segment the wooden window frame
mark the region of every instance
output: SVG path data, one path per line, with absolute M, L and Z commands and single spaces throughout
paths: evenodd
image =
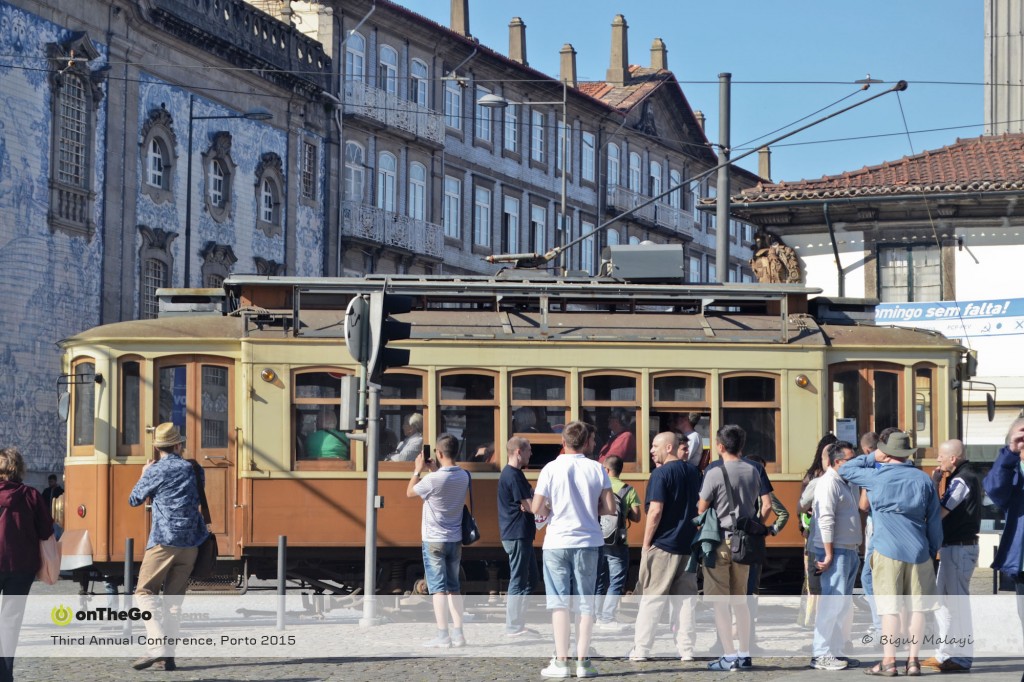
M 637 473 L 642 471 L 641 466 L 644 450 L 639 439 L 639 433 L 641 429 L 643 385 L 642 387 L 643 374 L 637 372 L 622 370 L 617 371 L 602 369 L 579 372 L 579 389 L 581 420 L 587 408 L 599 409 L 608 408 L 620 408 L 629 409 L 634 412 L 634 438 L 636 445 L 636 460 L 632 462 L 624 462 L 623 473 Z M 614 377 L 630 378 L 634 379 L 635 397 L 633 401 L 590 400 L 585 399 L 585 384 L 587 380 L 596 377 Z M 594 458 L 598 457 L 599 452 L 593 452 Z
M 875 382 L 874 377 L 877 372 L 885 372 L 895 374 L 898 380 L 897 389 L 898 400 L 897 411 L 897 428 L 905 429 L 907 415 L 906 408 L 905 374 L 906 366 L 894 363 L 874 361 L 845 361 L 828 365 L 828 400 L 829 428 L 834 430 L 834 421 L 835 408 L 832 387 L 836 374 L 856 369 L 859 375 L 857 412 L 858 416 L 858 436 L 869 431 L 878 432 L 874 407 Z M 861 417 L 867 415 L 867 423 L 862 423 Z M 870 391 L 863 390 L 868 387 Z
M 782 454 L 783 436 L 782 423 L 781 390 L 782 374 L 778 373 L 757 371 L 744 371 L 740 370 L 719 374 L 719 403 L 717 407 L 718 417 L 717 421 L 719 425 L 724 424 L 724 410 L 729 409 L 774 409 L 775 445 L 775 460 L 771 462 L 765 462 L 765 469 L 770 473 L 777 473 L 783 470 Z M 753 377 L 772 379 L 774 383 L 774 396 L 772 401 L 728 401 L 724 400 L 725 390 L 725 382 L 730 379 L 744 378 Z
M 419 400 L 386 398 L 381 397 L 380 402 L 381 408 L 396 406 L 403 407 L 416 407 L 423 418 L 423 426 L 422 435 L 424 444 L 432 444 L 431 436 L 433 428 L 429 418 L 430 412 L 428 396 L 429 382 L 429 376 L 427 371 L 410 368 L 402 368 L 398 370 L 389 370 L 385 371 L 384 377 L 398 375 L 415 376 L 419 377 L 421 382 L 421 396 Z M 412 472 L 414 462 L 395 462 L 379 459 L 391 453 L 378 453 L 378 466 L 380 471 L 393 471 Z M 399 443 L 402 439 L 402 434 L 398 433 Z
M 93 403 L 92 410 L 93 432 L 92 442 L 80 445 L 75 445 L 76 435 L 76 421 L 75 417 L 77 409 L 79 383 L 73 383 L 70 387 L 69 425 L 70 447 L 70 455 L 75 456 L 87 456 L 95 454 L 96 426 L 96 408 L 95 381 L 93 387 Z M 87 364 L 92 365 L 94 378 L 96 374 L 96 359 L 88 356 L 79 356 L 72 360 L 70 370 L 71 376 L 77 378 L 79 367 Z
M 911 371 L 913 382 L 913 398 L 912 402 L 913 408 L 912 417 L 915 428 L 911 431 L 916 446 L 919 442 L 918 432 L 916 428 L 916 419 L 917 371 L 926 370 L 931 373 L 931 382 L 929 399 L 930 403 L 929 416 L 931 428 L 930 439 L 932 443 L 928 446 L 919 446 L 922 451 L 922 456 L 927 459 L 933 459 L 937 457 L 938 444 L 941 440 L 937 428 L 939 420 L 938 401 L 938 365 L 931 362 L 921 362 L 912 366 Z
M 491 407 L 494 412 L 492 441 L 495 446 L 496 452 L 500 445 L 498 441 L 501 433 L 500 411 L 501 401 L 501 374 L 497 371 L 478 368 L 452 368 L 435 372 L 437 414 L 435 418 L 441 418 L 445 407 Z M 453 376 L 465 376 L 463 375 L 484 376 L 494 379 L 494 398 L 488 400 L 480 399 L 469 399 L 459 400 L 443 399 L 442 392 L 444 379 Z M 472 471 L 491 472 L 495 471 L 495 466 L 484 463 L 461 461 L 456 463 L 463 468 Z M 465 440 L 464 436 L 460 440 L 460 446 L 464 446 Z M 466 447 L 466 455 L 470 456 L 469 449 Z
M 147 411 L 145 403 L 146 385 L 152 386 L 152 382 L 146 374 L 147 364 L 142 356 L 134 355 L 128 355 L 119 358 L 117 363 L 118 391 L 117 405 L 118 409 L 118 421 L 117 440 L 115 450 L 118 457 L 140 457 L 145 455 L 146 432 L 145 428 Z M 136 363 L 140 366 L 138 378 L 140 383 L 139 400 L 139 423 L 136 425 L 138 444 L 123 444 L 120 434 L 127 433 L 129 428 L 125 421 L 126 417 L 124 383 L 125 375 L 125 366 L 130 363 Z
M 295 409 L 295 405 L 338 405 L 340 410 L 340 387 L 338 399 L 307 398 L 297 398 L 295 393 L 298 385 L 298 377 L 305 374 L 326 373 L 333 373 L 343 375 L 351 375 L 355 373 L 348 368 L 329 366 L 307 366 L 291 369 L 291 385 L 289 398 L 290 448 L 289 446 L 292 471 L 356 471 L 356 441 L 349 441 L 349 460 L 305 460 L 299 459 L 296 447 L 298 436 Z
M 564 408 L 563 426 L 571 420 L 571 410 L 570 373 L 561 371 L 537 368 L 531 369 L 517 370 L 508 374 L 508 418 L 509 424 L 508 429 L 509 437 L 524 437 L 533 444 L 561 444 L 561 432 L 544 433 L 540 432 L 514 432 L 511 421 L 515 411 L 521 407 Z M 562 401 L 544 400 L 514 400 L 513 395 L 513 385 L 516 379 L 533 376 L 543 376 L 563 379 L 565 397 Z

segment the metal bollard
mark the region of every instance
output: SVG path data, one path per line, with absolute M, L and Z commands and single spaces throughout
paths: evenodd
M 128 603 L 133 592 L 132 588 L 133 578 L 133 566 L 134 544 L 133 538 L 126 538 L 125 550 L 124 571 L 124 580 L 125 602 Z M 123 631 L 125 637 L 131 637 L 132 629 L 132 621 L 129 619 L 124 622 Z
M 278 560 L 277 577 L 278 581 L 277 590 L 278 599 L 277 610 L 277 630 L 281 631 L 285 630 L 286 601 L 286 578 L 287 556 L 287 537 L 280 534 L 278 544 Z

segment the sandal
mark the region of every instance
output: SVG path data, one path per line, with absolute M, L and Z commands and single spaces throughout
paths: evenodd
M 919 658 L 908 658 L 905 668 L 905 675 L 910 676 L 921 676 L 921 666 Z
M 878 663 L 873 667 L 864 671 L 866 675 L 874 676 L 895 677 L 899 675 L 896 662 L 894 661 L 887 665 L 882 662 Z

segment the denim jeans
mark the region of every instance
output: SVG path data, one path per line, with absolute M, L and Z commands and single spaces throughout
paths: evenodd
M 866 543 L 863 564 L 861 571 L 861 583 L 871 611 L 872 625 L 877 633 L 881 633 L 881 619 L 878 613 L 876 603 L 874 598 L 873 577 L 870 561 L 870 557 L 873 549 L 869 539 Z
M 422 542 L 422 550 L 425 572 L 425 579 L 427 583 L 429 593 L 433 595 L 441 593 L 458 594 L 460 590 L 459 574 L 460 570 L 462 544 L 458 542 Z
M 594 615 L 594 599 L 599 551 L 597 547 L 576 548 L 547 549 L 543 550 L 543 563 L 546 598 L 546 605 L 549 610 L 566 609 L 572 608 L 571 600 L 574 596 L 578 601 L 578 610 L 581 615 Z
M 941 599 L 941 606 L 935 613 L 941 639 L 936 658 L 941 661 L 951 660 L 966 668 L 971 668 L 973 661 L 973 645 L 971 638 L 973 631 L 969 598 L 971 577 L 978 563 L 979 551 L 978 545 L 950 545 L 941 547 L 939 567 L 936 576 L 936 593 Z M 955 646 L 949 642 L 958 640 L 963 641 L 963 646 Z
M 539 581 L 539 572 L 533 547 L 532 541 L 520 539 L 501 542 L 509 558 L 510 576 L 507 593 L 508 597 L 506 616 L 506 632 L 511 633 L 521 631 L 525 626 L 525 616 L 527 604 L 527 597 L 537 585 Z
M 597 603 L 597 621 L 606 623 L 614 621 L 616 610 L 626 583 L 629 565 L 629 547 L 618 545 L 606 545 L 599 548 L 598 570 L 596 587 Z
M 843 656 L 846 641 L 845 630 L 845 623 L 852 604 L 852 595 L 859 565 L 859 558 L 856 550 L 836 548 L 833 553 L 833 561 L 827 570 L 822 573 L 821 578 L 822 593 L 819 599 L 812 646 L 812 656 L 817 657 L 829 654 L 835 656 Z M 817 549 L 819 561 L 824 559 L 824 550 Z

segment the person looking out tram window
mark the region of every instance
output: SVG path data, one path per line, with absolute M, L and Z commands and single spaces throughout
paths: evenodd
M 339 418 L 334 408 L 328 408 L 322 419 L 322 427 L 307 436 L 305 442 L 305 459 L 325 459 L 350 460 L 350 444 L 348 436 L 343 432 L 338 430 Z
M 607 422 L 610 434 L 599 454 L 598 462 L 604 463 L 605 459 L 610 456 L 617 456 L 624 462 L 631 462 L 636 461 L 636 449 L 635 436 L 633 432 L 634 425 L 627 410 L 620 408 L 613 408 Z
M 395 451 L 386 458 L 391 461 L 414 461 L 422 449 L 423 443 L 423 419 L 420 413 L 412 413 L 402 422 L 403 440 L 399 442 Z

